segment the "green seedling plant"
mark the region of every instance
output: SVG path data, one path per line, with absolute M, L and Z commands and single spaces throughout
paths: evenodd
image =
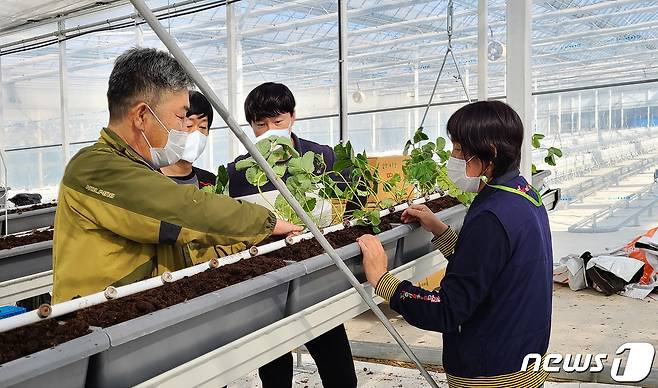
M 336 158 L 331 173 L 324 175 L 322 180 L 323 188 L 321 192 L 321 196 L 328 199 L 338 199 L 348 203 L 357 204 L 359 208 L 352 212 L 351 217 L 357 224 L 371 226 L 374 233 L 380 233 L 380 215 L 378 209 L 367 209 L 367 198 L 373 196 L 379 204 L 377 194 L 378 189 L 381 179 L 376 168 L 368 163 L 366 151 L 356 154 L 350 141 L 344 144 L 339 144 L 334 147 Z M 339 219 L 343 219 L 345 209 L 334 209 L 341 214 Z M 343 176 L 345 170 L 349 170 L 348 176 Z
M 256 148 L 266 160 L 277 176 L 281 178 L 288 172 L 289 176 L 286 180 L 286 185 L 305 211 L 310 215 L 317 203 L 316 199 L 306 194 L 312 192 L 317 188 L 321 178 L 314 174 L 315 166 L 313 161 L 322 156 L 309 151 L 302 156 L 294 149 L 291 138 L 274 136 L 263 139 L 256 143 Z M 303 222 L 280 193 L 277 197 L 274 204 L 270 203 L 263 194 L 262 188 L 268 181 L 265 173 L 251 156 L 236 163 L 236 168 L 239 172 L 244 170 L 247 181 L 257 189 L 263 198 L 277 214 L 281 218 L 289 222 L 303 226 Z
M 217 177 L 215 185 L 211 185 L 203 187 L 202 190 L 208 192 L 217 194 L 228 195 L 229 187 L 229 176 L 227 168 L 223 164 L 218 167 Z
M 550 147 L 546 148 L 541 146 L 541 142 L 545 137 L 545 135 L 540 133 L 536 133 L 532 136 L 532 140 L 531 144 L 534 149 L 543 150 L 547 152 L 546 156 L 544 157 L 544 161 L 550 166 L 556 166 L 556 158 L 559 158 L 563 156 L 561 149 L 554 147 Z M 534 175 L 538 171 L 535 164 L 533 162 L 532 167 L 532 172 Z
M 411 157 L 403 163 L 403 172 L 405 176 L 405 180 L 416 187 L 421 196 L 432 194 L 438 188 L 444 191 L 464 204 L 469 206 L 476 194 L 465 192 L 459 189 L 448 177 L 446 164 L 451 155 L 451 151 L 445 149 L 446 141 L 443 137 L 439 137 L 434 141 L 430 141 L 428 135 L 419 128 L 414 134 L 413 138 L 406 143 L 404 149 L 403 154 Z

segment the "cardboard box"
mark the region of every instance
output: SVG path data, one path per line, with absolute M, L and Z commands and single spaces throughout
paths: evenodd
M 395 155 L 393 156 L 389 156 L 369 157 L 368 162 L 370 165 L 376 167 L 382 180 L 387 180 L 394 176 L 397 172 L 403 181 L 404 175 L 402 170 L 403 162 L 410 158 L 407 156 Z M 390 194 L 384 191 L 381 183 L 378 188 L 377 197 L 381 200 L 391 198 Z M 370 196 L 367 202 L 376 202 L 375 196 Z M 410 184 L 407 194 L 410 194 L 413 188 Z M 402 187 L 403 183 L 402 181 L 398 187 Z
M 439 287 L 441 282 L 445 275 L 446 269 L 444 268 L 430 275 L 426 278 L 418 282 L 417 286 L 429 291 L 433 291 Z

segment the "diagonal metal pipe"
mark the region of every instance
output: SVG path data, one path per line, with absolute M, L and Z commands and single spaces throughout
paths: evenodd
M 148 7 L 143 0 L 131 0 L 131 2 L 162 42 L 188 73 L 200 89 L 207 97 L 234 134 L 242 143 L 270 180 L 288 202 L 296 213 L 300 217 L 335 264 L 344 274 L 350 283 L 404 351 L 416 365 L 422 375 L 432 387 L 438 388 L 437 384 L 422 365 L 419 360 L 374 301 L 370 295 L 351 272 L 315 224 L 292 195 L 283 182 L 274 172 L 263 157 L 241 129 L 238 122 L 234 119 L 210 86 L 171 36 L 160 23 L 155 15 Z

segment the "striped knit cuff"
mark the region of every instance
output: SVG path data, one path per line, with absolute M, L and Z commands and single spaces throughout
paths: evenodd
M 456 232 L 452 228 L 448 228 L 444 233 L 439 236 L 435 237 L 432 241 L 434 245 L 435 249 L 437 249 L 446 257 L 450 256 L 454 251 L 458 236 Z
M 375 289 L 375 293 L 386 300 L 386 301 L 390 301 L 391 297 L 392 297 L 401 281 L 396 278 L 387 271 L 379 280 Z

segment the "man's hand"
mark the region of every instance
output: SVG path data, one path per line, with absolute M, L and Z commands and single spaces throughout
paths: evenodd
M 300 233 L 304 228 L 301 226 L 296 225 L 280 219 L 278 219 L 271 235 L 287 235 L 285 236 L 292 235 L 296 235 Z
M 379 280 L 387 271 L 387 264 L 388 258 L 380 241 L 377 237 L 370 235 L 364 235 L 356 239 L 362 252 L 364 269 L 368 282 L 374 287 L 376 287 Z
M 404 223 L 419 222 L 422 227 L 436 236 L 440 236 L 442 234 L 448 229 L 448 225 L 443 222 L 425 205 L 413 204 L 402 213 L 401 218 Z

